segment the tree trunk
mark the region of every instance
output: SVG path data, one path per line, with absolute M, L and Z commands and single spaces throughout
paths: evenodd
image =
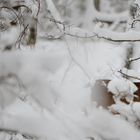
M 94 0 L 94 4 L 97 11 L 100 11 L 100 0 Z
M 37 19 L 33 18 L 32 21 L 31 25 L 29 27 L 29 33 L 27 41 L 27 45 L 35 45 L 37 36 Z

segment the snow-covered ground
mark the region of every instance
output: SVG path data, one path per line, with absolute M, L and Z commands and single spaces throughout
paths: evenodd
M 91 99 L 92 94 L 97 94 L 93 92 L 92 88 L 96 80 L 101 79 L 111 79 L 119 76 L 118 71 L 124 67 L 126 55 L 126 48 L 118 45 L 112 45 L 106 42 L 98 42 L 73 40 L 69 43 L 61 41 L 42 41 L 38 42 L 35 49 L 22 48 L 22 51 L 2 52 L 0 56 L 0 78 L 5 78 L 4 84 L 0 88 L 0 95 L 2 111 L 1 110 L 0 128 L 7 130 L 19 131 L 19 134 L 12 136 L 16 140 L 21 140 L 32 139 L 21 136 L 20 132 L 27 135 L 39 137 L 40 139 L 47 138 L 47 140 L 78 140 L 76 139 L 84 140 L 89 139 L 102 140 L 102 138 L 108 139 L 125 140 L 123 139 L 132 140 L 139 140 L 140 136 L 139 132 L 134 127 L 124 120 L 111 114 L 103 109 L 97 109 L 95 103 Z M 11 139 L 11 135 L 8 133 L 1 132 L 0 139 L 3 140 L 9 140 Z M 17 94 L 21 98 L 17 100 Z M 10 87 L 9 83 L 13 83 Z M 16 72 L 17 77 L 14 76 Z

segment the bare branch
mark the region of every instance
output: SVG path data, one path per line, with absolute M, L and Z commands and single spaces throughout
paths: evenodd
M 18 15 L 13 8 L 5 6 L 1 6 L 3 7 L 0 7 L 0 9 L 7 9 L 11 11 L 16 17 L 16 19 L 19 21 L 20 27 L 21 25 L 20 19 Z
M 36 18 L 39 14 L 41 5 L 40 3 L 40 0 L 37 0 L 38 4 L 38 10 L 36 16 Z
M 137 77 L 123 73 L 122 70 L 117 71 L 124 76 L 130 78 L 138 80 L 140 80 L 140 78 L 138 77 Z
M 135 22 L 140 22 L 140 19 L 135 19 L 132 21 L 131 28 L 134 28 L 134 25 L 137 23 Z
M 19 50 L 20 46 L 21 41 L 25 34 L 27 29 L 28 29 L 29 25 L 27 25 L 20 34 L 15 44 L 19 43 L 18 44 L 18 48 Z
M 138 58 L 130 58 L 129 61 L 130 62 L 136 61 L 140 59 L 140 57 L 136 57 Z

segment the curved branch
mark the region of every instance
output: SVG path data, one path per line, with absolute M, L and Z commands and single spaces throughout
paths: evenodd
M 16 19 L 18 20 L 20 27 L 22 23 L 21 24 L 20 19 L 18 15 L 13 8 L 5 6 L 1 6 L 3 7 L 0 7 L 0 9 L 7 9 L 11 11 L 16 17 Z M 14 18 L 14 20 L 15 20 L 15 19 Z

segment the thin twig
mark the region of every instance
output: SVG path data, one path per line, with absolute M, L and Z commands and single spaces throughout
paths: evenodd
M 122 70 L 117 71 L 123 75 L 123 76 L 134 79 L 139 80 L 140 80 L 140 78 L 138 77 L 137 77 L 123 73 Z
M 100 39 L 103 39 L 114 42 L 135 42 L 140 41 L 140 37 L 139 39 L 116 39 L 118 38 L 114 39 L 113 38 L 100 35 L 97 33 L 93 31 L 92 34 L 85 33 L 84 35 L 73 34 L 70 32 L 66 30 L 66 26 L 67 28 L 68 24 L 67 27 L 65 23 L 55 19 L 55 17 L 54 19 L 52 15 L 52 18 L 48 17 L 47 18 L 51 21 L 55 23 L 56 23 L 56 27 L 58 23 L 59 25 L 60 23 L 63 27 L 63 31 L 64 35 L 67 35 L 73 37 L 79 38 L 83 38 L 87 39 L 88 38 L 92 38 L 96 37 Z M 58 28 L 59 30 L 59 27 Z
M 18 42 L 18 48 L 20 48 L 20 44 L 22 39 L 24 36 L 26 32 L 26 30 L 27 30 L 29 25 L 27 25 L 23 30 L 19 36 L 17 42 L 16 40 L 16 45 Z
M 38 10 L 36 16 L 36 18 L 39 14 L 41 6 L 40 0 L 37 0 L 38 4 Z
M 7 9 L 13 12 L 17 19 L 18 19 L 20 25 L 21 27 L 20 19 L 18 15 L 13 8 L 5 6 L 1 6 L 3 7 L 0 7 L 0 9 Z
M 137 22 L 140 22 L 140 19 L 135 19 L 132 21 L 131 28 L 134 28 L 134 24 Z
M 64 22 L 59 21 L 53 18 L 47 17 L 45 18 L 47 18 L 52 22 L 56 23 L 57 24 L 61 24 L 63 27 L 63 31 L 65 31 L 65 26 L 66 26 Z
M 140 59 L 140 57 L 136 57 L 138 58 L 130 58 L 129 61 L 130 62 L 136 61 Z

